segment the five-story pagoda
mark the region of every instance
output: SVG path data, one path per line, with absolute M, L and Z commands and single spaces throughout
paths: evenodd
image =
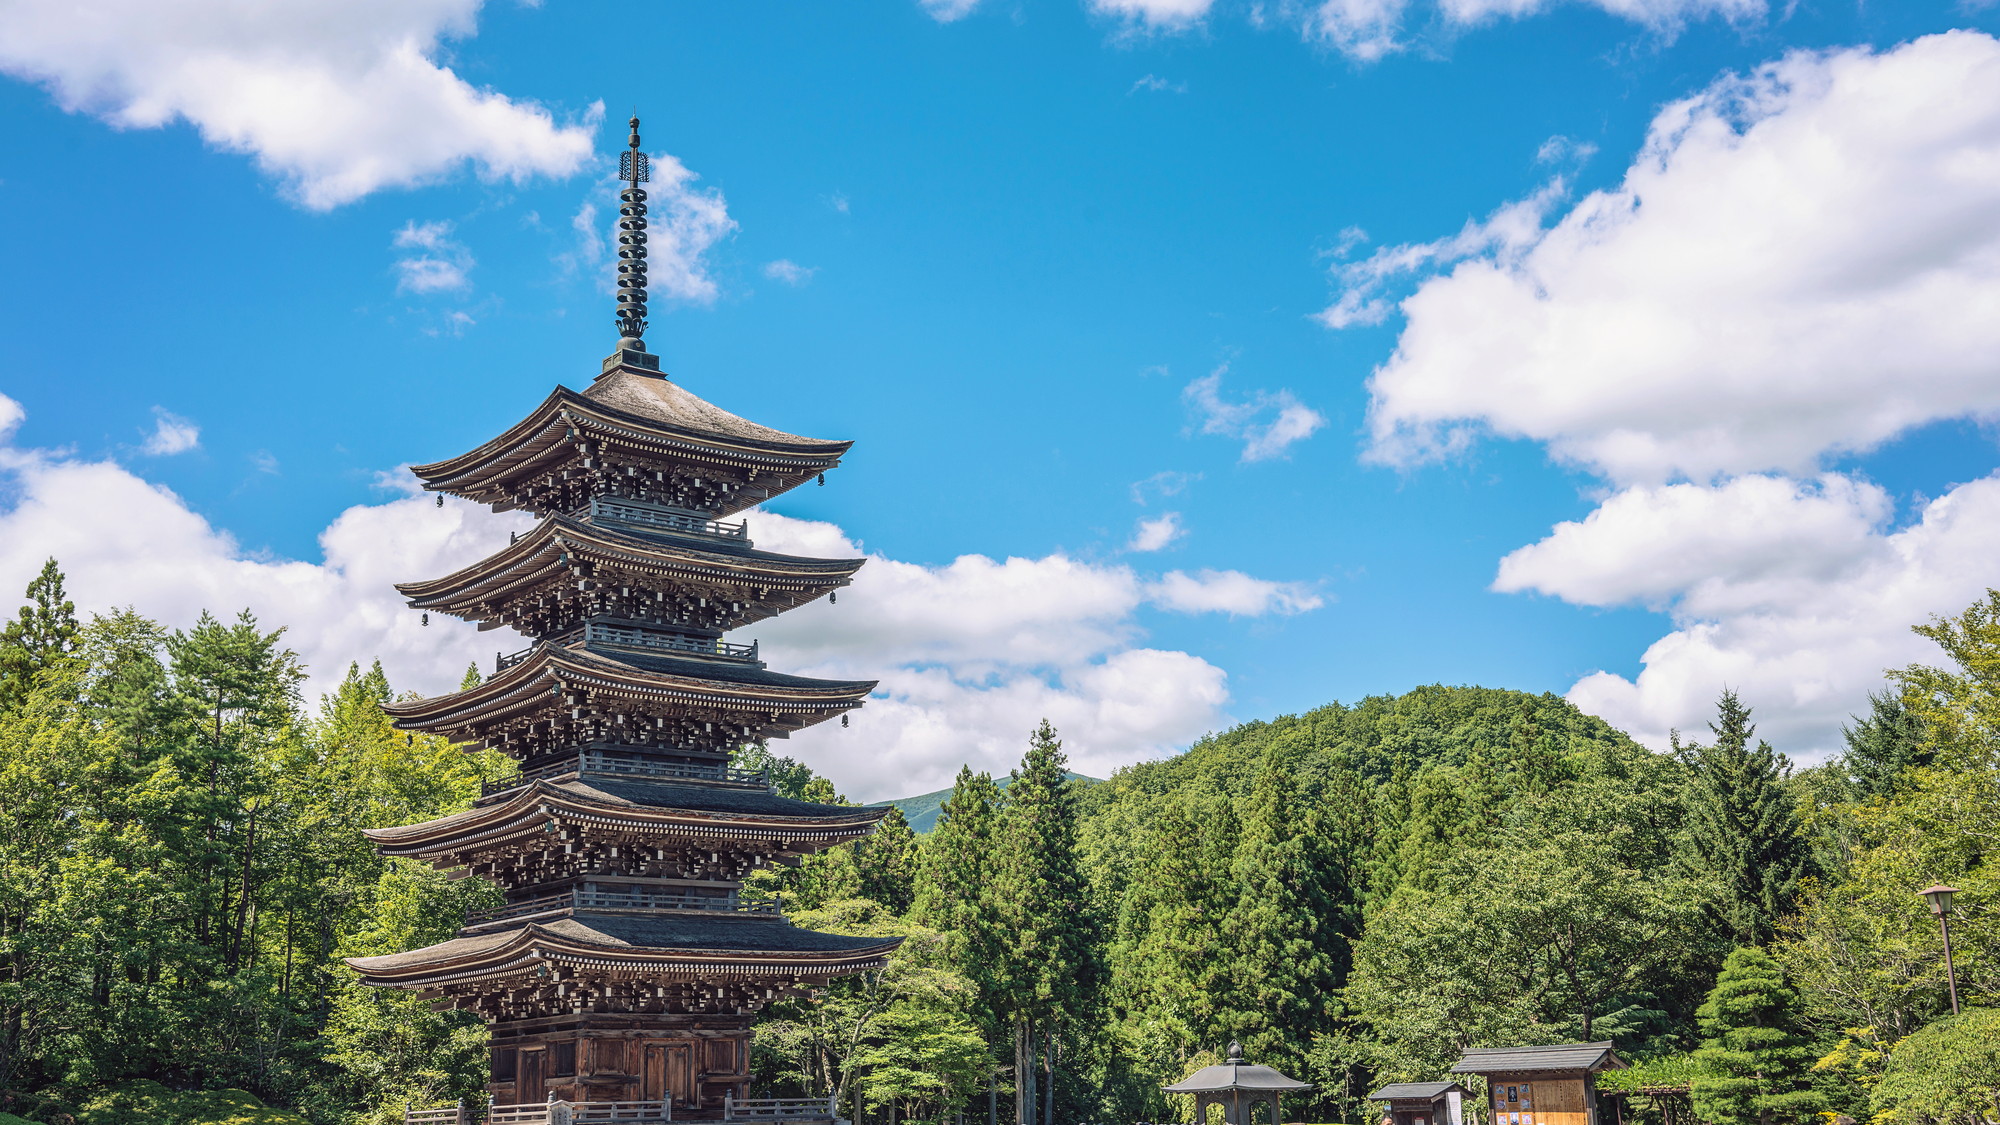
M 493 787 L 469 810 L 422 824 L 367 832 L 381 852 L 485 877 L 506 888 L 506 906 L 471 917 L 454 940 L 397 955 L 349 959 L 368 984 L 411 989 L 483 1015 L 493 1025 L 491 1100 L 523 1121 L 550 1100 L 577 1117 L 717 1117 L 747 1095 L 751 1016 L 771 1000 L 882 964 L 895 942 L 822 934 L 791 926 L 774 905 L 742 894 L 746 875 L 870 833 L 886 809 L 822 805 L 778 797 L 763 778 L 729 766 L 733 748 L 825 721 L 861 705 L 875 684 L 803 678 L 767 671 L 755 648 L 725 641 L 724 634 L 836 591 L 861 564 L 755 551 L 743 525 L 723 520 L 833 469 L 851 443 L 804 438 L 757 425 L 707 404 L 666 378 L 645 345 L 645 165 L 635 119 L 622 164 L 617 349 L 585 392 L 558 388 L 523 421 L 473 452 L 414 469 L 427 489 L 540 517 L 536 527 L 491 557 L 443 578 L 399 586 L 415 608 L 522 631 L 536 640 L 477 687 L 387 707 L 398 727 L 503 751 L 521 762 L 519 778 Z

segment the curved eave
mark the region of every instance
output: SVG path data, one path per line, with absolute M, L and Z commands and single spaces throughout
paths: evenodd
M 496 721 L 519 712 L 549 705 L 552 692 L 576 688 L 635 698 L 756 712 L 831 714 L 861 705 L 878 681 L 834 681 L 782 676 L 784 682 L 759 684 L 732 680 L 725 675 L 702 676 L 656 671 L 573 648 L 541 645 L 513 667 L 472 688 L 442 696 L 382 705 L 398 729 L 425 730 Z
M 570 430 L 588 431 L 596 438 L 652 449 L 666 456 L 675 453 L 757 469 L 807 476 L 835 467 L 853 442 L 798 438 L 793 441 L 758 440 L 676 426 L 621 411 L 559 385 L 533 412 L 500 435 L 465 454 L 411 468 L 428 489 L 478 498 L 504 486 L 505 479 L 531 471 L 544 461 L 574 455 L 568 451 Z
M 697 977 L 796 975 L 802 977 L 833 977 L 879 967 L 902 942 L 901 938 L 884 939 L 870 945 L 838 950 L 769 950 L 639 946 L 582 940 L 531 922 L 516 930 L 448 941 L 402 954 L 345 958 L 344 963 L 372 986 L 432 989 L 533 973 L 539 964 L 552 963 L 576 968 Z
M 787 815 L 594 800 L 567 787 L 572 784 L 542 780 L 524 787 L 510 800 L 411 825 L 362 830 L 381 854 L 418 858 L 491 849 L 519 837 L 545 835 L 551 819 L 558 825 L 614 831 L 640 831 L 659 836 L 807 843 L 821 845 L 867 835 L 887 812 L 889 806 L 857 806 L 847 815 L 823 816 Z
M 652 572 L 687 579 L 772 588 L 810 595 L 798 599 L 799 603 L 847 584 L 866 559 L 820 559 L 754 551 L 713 550 L 609 530 L 565 516 L 549 516 L 523 537 L 488 558 L 438 579 L 396 585 L 414 607 L 452 613 L 467 611 L 476 620 L 486 617 L 474 607 L 495 603 L 535 588 L 562 572 L 566 554 L 600 565 Z

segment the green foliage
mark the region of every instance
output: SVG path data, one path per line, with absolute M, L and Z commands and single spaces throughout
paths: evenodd
M 23 703 L 40 675 L 67 660 L 77 647 L 79 628 L 73 603 L 67 598 L 63 574 L 52 557 L 26 588 L 28 603 L 21 608 L 16 619 L 0 627 L 0 712 L 16 709 Z
M 307 1125 L 306 1119 L 292 1112 L 269 1108 L 254 1095 L 238 1089 L 175 1091 L 151 1081 L 142 1080 L 113 1087 L 86 1101 L 79 1116 L 81 1125 Z
M 1705 1040 L 1694 1061 L 1708 1072 L 1694 1077 L 1692 1089 L 1694 1108 L 1703 1119 L 1721 1125 L 1769 1125 L 1773 1122 L 1805 1120 L 1824 1107 L 1820 1095 L 1805 1085 L 1815 1054 L 1795 1024 L 1796 993 L 1785 983 L 1780 965 L 1761 949 L 1746 946 L 1730 953 L 1712 992 L 1697 1014 Z
M 1790 913 L 1801 881 L 1811 873 L 1810 846 L 1801 833 L 1792 797 L 1781 782 L 1789 765 L 1761 739 L 1751 750 L 1751 712 L 1727 689 L 1718 700 L 1718 719 L 1709 726 L 1716 740 L 1708 746 L 1675 742 L 1675 750 L 1693 767 L 1685 799 L 1685 864 L 1703 877 L 1714 880 L 1720 892 L 1713 904 L 1718 924 L 1738 944 L 1755 944 L 1769 940 L 1779 919 Z
M 1600 1091 L 1630 1093 L 1651 1086 L 1682 1086 L 1712 1075 L 1713 1069 L 1694 1053 L 1662 1056 L 1634 1062 L 1625 1069 L 1604 1071 L 1597 1075 L 1595 1084 Z
M 1898 1044 L 1879 1084 L 1873 1092 L 1873 1104 L 1880 1122 L 1939 1123 L 1974 1125 L 2000 1117 L 2000 1009 L 1972 1009 L 1935 1021 Z

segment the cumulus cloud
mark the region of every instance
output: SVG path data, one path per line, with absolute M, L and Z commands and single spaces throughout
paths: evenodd
M 699 177 L 669 153 L 651 155 L 652 180 L 648 192 L 648 274 L 650 291 L 655 300 L 663 297 L 698 304 L 710 304 L 720 292 L 707 254 L 740 227 L 728 213 L 726 200 L 720 189 L 694 186 Z M 584 199 L 572 221 L 576 242 L 554 258 L 564 273 L 595 274 L 603 293 L 614 291 L 613 248 L 620 182 L 607 179 L 594 189 L 593 197 Z
M 194 450 L 199 447 L 200 429 L 194 422 L 158 407 L 154 407 L 155 427 L 141 446 L 142 453 L 157 456 L 170 456 Z M 0 408 L 0 439 L 4 439 L 10 427 L 5 423 L 6 411 Z
M 328 209 L 386 188 L 424 184 L 470 164 L 486 178 L 514 180 L 572 174 L 588 160 L 601 106 L 592 106 L 579 122 L 559 123 L 546 107 L 473 86 L 438 61 L 444 41 L 472 36 L 481 0 L 294 0 L 279 4 L 245 4 L 231 0 L 0 0 L 0 71 L 46 86 L 66 110 L 92 114 L 120 128 L 155 128 L 184 121 L 215 147 L 248 154 L 307 208 Z
M 1478 430 L 1544 442 L 1557 457 L 1629 483 L 1766 471 L 1812 472 L 1825 454 L 1866 450 L 1935 419 L 2000 415 L 2000 208 L 2000 42 L 1981 34 L 1955 31 L 1883 51 L 1796 52 L 1745 75 L 1731 75 L 1656 115 L 1646 145 L 1618 188 L 1589 195 L 1549 227 L 1525 222 L 1547 207 L 1542 196 L 1445 244 L 1385 250 L 1377 273 L 1457 264 L 1423 282 L 1399 305 L 1407 323 L 1394 354 L 1370 379 L 1372 455 L 1402 465 L 1440 456 Z M 1322 316 L 1330 326 L 1364 322 L 1376 312 L 1363 270 Z
M 785 258 L 766 263 L 763 272 L 766 277 L 794 287 L 802 286 L 809 282 L 817 271 L 817 267 L 804 267 Z
M 1404 30 L 1412 11 L 1422 7 L 1441 32 L 1455 33 L 1503 19 L 1531 17 L 1567 3 L 1587 6 L 1642 25 L 1669 39 L 1691 20 L 1717 16 L 1740 25 L 1763 17 L 1767 11 L 1765 0 L 1440 0 L 1434 5 L 1419 5 L 1410 0 L 1320 0 L 1316 3 L 1283 5 L 1298 15 L 1305 37 L 1331 46 L 1359 61 L 1375 61 L 1410 45 Z
M 1168 753 L 1226 721 L 1226 672 L 1190 653 L 1147 648 L 1137 616 L 1144 609 L 1244 616 L 1299 613 L 1319 604 L 1309 590 L 1228 571 L 1146 576 L 1123 566 L 1094 565 L 1057 554 L 1035 559 L 964 556 L 937 567 L 874 555 L 835 605 L 823 600 L 744 631 L 737 639 L 758 639 L 771 666 L 800 674 L 883 680 L 878 696 L 845 728 L 825 724 L 778 748 L 808 760 L 858 799 L 899 796 L 946 786 L 961 763 L 1002 772 L 1019 759 L 1029 729 L 1045 715 L 1063 731 L 1077 769 L 1100 775 L 1132 761 Z M 486 634 L 439 614 L 425 627 L 394 591 L 393 582 L 443 575 L 502 548 L 530 519 L 415 493 L 403 469 L 382 478 L 391 500 L 347 508 L 320 534 L 321 561 L 285 560 L 247 547 L 191 510 L 181 498 L 116 463 L 0 444 L 0 590 L 22 588 L 48 555 L 62 562 L 79 608 L 88 613 L 129 604 L 171 626 L 188 626 L 204 608 L 224 615 L 248 606 L 267 627 L 282 627 L 311 670 L 308 697 L 330 689 L 351 661 L 380 658 L 397 688 L 433 694 L 454 689 L 466 666 L 523 644 L 510 630 Z M 855 558 L 866 552 L 836 525 L 752 511 L 751 534 L 766 550 Z M 0 395 L 0 441 L 24 416 L 17 403 Z
M 1226 365 L 1190 382 L 1183 390 L 1183 400 L 1195 412 L 1200 433 L 1243 440 L 1244 447 L 1241 458 L 1246 463 L 1283 457 L 1292 445 L 1309 436 L 1325 424 L 1325 417 L 1298 401 L 1289 389 L 1272 392 L 1259 391 L 1242 400 L 1231 401 L 1223 397 L 1220 384 L 1227 369 Z
M 1170 572 L 1148 587 L 1149 598 L 1162 607 L 1185 613 L 1217 612 L 1237 616 L 1293 615 L 1319 608 L 1324 600 L 1302 583 L 1277 582 L 1256 578 L 1237 571 L 1220 571 L 1205 569 L 1191 574 L 1178 571 Z
M 941 23 L 949 23 L 965 18 L 978 8 L 981 0 L 919 0 L 920 7 L 932 18 Z
M 475 263 L 468 248 L 450 238 L 454 225 L 446 220 L 421 223 L 411 220 L 392 237 L 392 248 L 410 252 L 395 261 L 399 292 L 422 294 L 466 289 L 469 285 L 469 272 Z
M 1722 687 L 1734 688 L 1758 713 L 1762 734 L 1796 759 L 1813 760 L 1839 750 L 1841 724 L 1865 706 L 1865 693 L 1881 689 L 1884 669 L 1943 660 L 1932 644 L 1910 632 L 1910 625 L 1962 609 L 2000 581 L 2000 478 L 1990 477 L 1956 487 L 1924 508 L 1919 519 L 1898 531 L 1881 526 L 1887 500 L 1872 484 L 1826 479 L 1811 487 L 1753 477 L 1721 486 L 1679 485 L 1621 495 L 1581 524 L 1564 524 L 1546 540 L 1510 555 L 1500 584 L 1541 590 L 1589 605 L 1639 600 L 1665 603 L 1676 627 L 1646 649 L 1636 678 L 1600 671 L 1580 679 L 1567 694 L 1571 701 L 1652 745 L 1664 747 L 1670 728 L 1700 731 Z M 1655 552 L 1684 547 L 1700 562 L 1658 561 Z
M 1162 549 L 1186 535 L 1186 529 L 1182 526 L 1180 512 L 1168 511 L 1155 518 L 1141 518 L 1126 549 L 1136 552 L 1154 552 Z
M 1364 321 L 1399 279 L 1420 279 L 1398 306 L 1406 321 L 1394 355 L 1370 379 L 1372 456 L 1403 465 L 1439 456 L 1484 432 L 1529 439 L 1613 483 L 1595 510 L 1501 559 L 1494 589 L 1548 595 L 1587 607 L 1642 605 L 1669 615 L 1672 630 L 1646 649 L 1636 677 L 1599 670 L 1573 685 L 1570 700 L 1658 746 L 1672 728 L 1699 730 L 1721 688 L 1733 687 L 1754 707 L 1774 744 L 1807 761 L 1839 748 L 1839 728 L 1889 668 L 1938 656 L 1909 626 L 1967 605 L 2000 579 L 2000 477 L 1955 486 L 1906 520 L 1887 491 L 1856 474 L 1823 472 L 1826 458 L 1871 449 L 1930 421 L 2000 417 L 2000 200 L 2000 41 L 1957 31 L 1882 51 L 1798 52 L 1663 108 L 1622 184 L 1566 207 L 1555 186 L 1437 243 L 1393 248 L 1340 268 L 1343 293 L 1323 318 L 1331 326 Z
M 1129 27 L 1148 31 L 1171 32 L 1187 30 L 1200 24 L 1212 8 L 1214 0 L 1086 0 L 1087 8 L 1094 13 L 1119 19 Z

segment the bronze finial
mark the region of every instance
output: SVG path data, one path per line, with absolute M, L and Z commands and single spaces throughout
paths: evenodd
M 620 177 L 628 185 L 621 193 L 618 245 L 617 327 L 620 333 L 618 349 L 645 353 L 644 333 L 647 327 L 646 228 L 646 192 L 637 185 L 650 181 L 649 158 L 640 148 L 639 119 L 635 114 L 630 120 L 629 149 L 620 154 Z

